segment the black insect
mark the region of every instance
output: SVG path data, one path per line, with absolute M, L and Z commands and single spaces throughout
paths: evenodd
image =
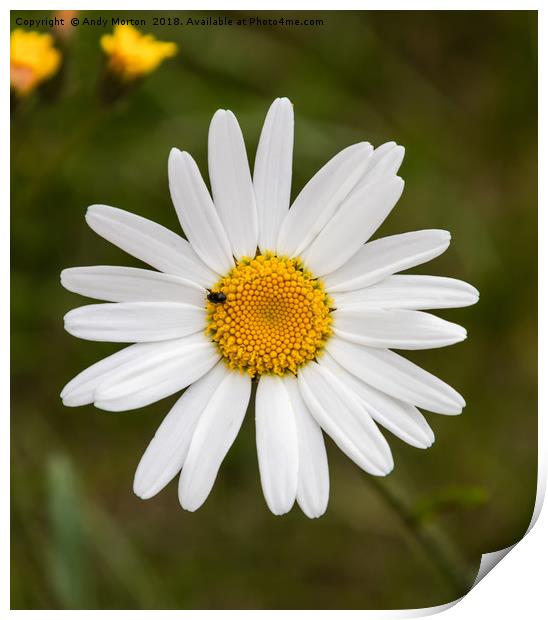
M 211 302 L 216 304 L 220 304 L 225 302 L 227 298 L 225 294 L 221 292 L 211 292 L 207 295 L 207 299 Z

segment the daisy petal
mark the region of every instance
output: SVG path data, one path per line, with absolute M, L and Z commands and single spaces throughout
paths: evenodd
M 323 278 L 328 292 L 337 292 L 354 290 L 371 285 L 397 272 L 408 269 L 428 261 L 442 254 L 449 245 L 451 237 L 449 232 L 441 230 L 422 230 L 381 238 L 367 243 L 344 265 Z
M 209 131 L 208 156 L 209 174 L 214 203 L 231 245 L 233 255 L 238 259 L 244 256 L 254 257 L 256 251 L 258 236 L 258 226 L 255 199 L 244 140 L 237 119 L 231 111 L 218 110 L 212 118 Z
M 189 154 L 173 148 L 170 153 L 168 164 L 169 185 L 172 200 L 182 227 L 194 250 L 209 267 L 221 275 L 228 272 L 234 265 L 229 241 L 195 161 Z
M 211 398 L 227 374 L 224 365 L 220 362 L 200 379 L 188 387 L 165 417 L 148 446 L 140 461 L 135 474 L 133 489 L 135 494 L 143 499 L 149 499 L 162 490 L 181 470 L 186 458 L 194 430 L 199 419 Z
M 186 240 L 164 227 L 149 220 L 123 210 L 104 205 L 93 205 L 88 208 L 86 215 L 86 223 L 98 234 L 126 252 L 160 271 L 178 275 L 205 287 L 212 285 L 218 280 L 218 276 L 202 262 Z
M 390 141 L 378 146 L 374 148 L 374 149 L 369 160 L 367 168 L 362 178 L 362 181 L 365 177 L 376 165 L 382 159 L 390 152 L 397 147 L 396 141 Z M 398 171 L 394 170 L 393 172 L 394 174 Z
M 297 492 L 299 465 L 297 431 L 294 415 L 289 395 L 282 379 L 273 375 L 263 375 L 259 382 L 256 397 L 256 441 L 261 483 L 266 503 L 273 514 L 279 515 L 289 512 L 294 503 Z
M 307 409 L 299 390 L 297 379 L 291 376 L 284 377 L 284 385 L 288 391 L 295 418 L 299 451 L 299 457 L 297 501 L 304 513 L 310 518 L 318 518 L 326 511 L 329 495 L 329 474 L 327 456 L 322 432 L 320 427 Z
M 66 331 L 76 337 L 88 340 L 108 342 L 151 342 L 179 338 L 203 330 L 206 324 L 206 310 L 192 305 L 173 302 L 128 302 L 126 303 L 115 303 L 95 304 L 79 307 L 67 313 L 64 318 Z
M 359 399 L 339 381 L 332 372 L 313 361 L 299 370 L 298 381 L 299 389 L 307 406 L 318 423 L 332 438 L 340 449 L 361 468 L 373 475 L 384 476 L 393 469 L 393 461 L 390 449 L 385 439 Z
M 321 168 L 300 192 L 283 221 L 281 226 L 277 244 L 278 253 L 294 256 L 299 255 L 322 229 L 361 178 L 366 168 L 373 149 L 369 143 L 363 142 L 348 147 L 335 156 Z
M 347 371 L 335 361 L 326 351 L 319 361 L 320 366 L 325 366 L 350 390 L 360 399 L 373 419 L 402 440 L 411 445 L 420 448 L 429 448 L 434 441 L 434 434 L 424 417 L 416 407 L 393 398 L 368 385 Z
M 340 365 L 366 383 L 395 398 L 433 412 L 452 415 L 461 413 L 462 409 L 465 405 L 464 399 L 451 387 L 439 379 L 408 360 L 389 350 L 377 349 L 366 347 L 345 341 L 337 337 L 332 337 L 327 344 L 326 349 Z
M 399 169 L 403 160 L 405 153 L 404 147 L 398 145 L 394 142 L 390 142 L 377 147 L 373 152 L 369 161 L 367 169 L 361 180 L 353 191 L 359 191 L 363 186 L 377 181 L 384 177 L 394 176 Z
M 366 310 L 383 308 L 388 309 L 406 309 L 410 310 L 456 308 L 475 304 L 479 298 L 479 293 L 474 287 L 467 283 L 456 279 L 434 276 L 412 275 L 393 275 L 369 287 L 352 291 L 332 294 L 336 307 L 341 309 Z
M 315 274 L 321 276 L 334 271 L 343 265 L 353 256 L 378 228 L 393 208 L 402 194 L 404 183 L 400 177 L 392 176 L 373 183 L 364 185 L 360 190 L 353 192 L 303 254 L 303 259 Z
M 208 341 L 201 332 L 186 337 L 157 344 L 151 355 L 144 355 L 125 364 L 112 372 L 104 382 L 99 384 L 95 392 L 95 407 L 109 411 L 121 411 L 139 408 L 162 399 L 186 387 L 197 380 L 213 367 L 219 358 L 218 350 L 212 342 Z
M 213 393 L 197 423 L 182 470 L 179 482 L 179 500 L 183 508 L 190 511 L 198 509 L 207 498 L 212 488 L 221 464 L 237 435 L 243 421 L 249 401 L 251 386 L 251 379 L 248 375 L 232 371 L 222 365 L 224 378 Z
M 109 375 L 113 371 L 117 369 L 126 363 L 147 356 L 152 355 L 157 348 L 163 346 L 158 343 L 141 343 L 126 347 L 115 353 L 103 359 L 84 370 L 71 380 L 63 389 L 60 395 L 65 406 L 74 407 L 93 403 L 95 390 L 99 384 L 103 382 Z
M 89 297 L 106 301 L 117 302 L 158 301 L 168 301 L 184 303 L 203 308 L 206 302 L 206 292 L 204 288 L 191 281 L 177 276 L 139 268 L 108 266 L 91 266 L 64 269 L 61 274 L 61 284 L 68 290 Z
M 466 330 L 460 326 L 428 313 L 410 310 L 394 310 L 374 309 L 370 310 L 340 309 L 332 313 L 334 333 L 340 337 L 355 343 L 378 348 L 392 348 L 409 350 L 439 348 L 460 342 L 466 338 Z
M 288 98 L 279 98 L 274 101 L 267 114 L 260 137 L 255 160 L 253 179 L 259 223 L 259 235 L 258 244 L 261 252 L 275 250 L 281 224 L 288 211 L 290 203 L 294 126 L 293 107 Z

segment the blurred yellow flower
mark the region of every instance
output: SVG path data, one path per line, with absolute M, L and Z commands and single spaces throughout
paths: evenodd
M 17 28 L 10 35 L 10 85 L 20 96 L 25 96 L 31 93 L 37 85 L 53 76 L 59 69 L 61 62 L 61 53 L 54 46 L 54 38 L 49 34 L 45 34 L 34 31 L 26 31 Z
M 59 10 L 54 12 L 54 17 L 56 21 L 55 25 L 53 27 L 56 37 L 60 38 L 64 42 L 70 39 L 76 31 L 76 28 L 72 25 L 71 20 L 79 15 L 80 11 L 76 10 Z
M 108 66 L 111 71 L 126 81 L 131 81 L 154 71 L 164 59 L 174 56 L 178 52 L 176 43 L 159 41 L 152 35 L 142 33 L 131 25 L 115 26 L 113 34 L 106 34 L 101 37 L 101 47 L 109 57 Z

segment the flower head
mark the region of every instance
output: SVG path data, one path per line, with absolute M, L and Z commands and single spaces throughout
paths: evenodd
M 70 21 L 81 12 L 77 10 L 59 10 L 54 13 L 55 21 L 53 28 L 55 36 L 60 39 L 62 43 L 66 42 L 75 34 L 76 30 Z
M 26 31 L 17 28 L 10 35 L 10 84 L 17 94 L 21 96 L 29 95 L 39 84 L 52 77 L 59 69 L 61 62 L 61 54 L 54 46 L 54 38 L 49 34 L 45 34 L 34 31 Z
M 106 34 L 101 37 L 101 46 L 108 57 L 108 67 L 110 71 L 124 81 L 131 81 L 143 77 L 156 69 L 164 59 L 172 57 L 178 52 L 176 43 L 158 41 L 153 35 L 141 33 L 138 29 L 130 25 L 115 26 L 113 34 Z
M 209 133 L 210 194 L 191 155 L 173 148 L 168 163 L 170 193 L 186 239 L 142 217 L 104 205 L 90 206 L 85 219 L 94 231 L 158 271 L 119 267 L 85 267 L 63 270 L 61 282 L 69 290 L 112 303 L 82 306 L 65 315 L 65 329 L 75 336 L 91 340 L 136 343 L 96 363 L 69 382 L 61 395 L 66 406 L 90 404 L 108 411 L 133 410 L 185 389 L 158 429 L 140 461 L 134 480 L 134 492 L 145 500 L 155 495 L 179 473 L 179 499 L 183 508 L 194 511 L 208 498 L 221 464 L 241 426 L 251 394 L 251 381 L 256 381 L 256 439 L 261 483 L 267 504 L 274 514 L 288 513 L 296 500 L 309 518 L 325 513 L 329 494 L 329 476 L 323 430 L 351 459 L 371 475 L 384 476 L 393 468 L 392 453 L 379 425 L 413 446 L 427 449 L 435 438 L 419 408 L 443 414 L 459 414 L 466 403 L 452 387 L 390 349 L 428 349 L 457 343 L 467 337 L 464 328 L 422 311 L 475 304 L 479 293 L 467 283 L 449 278 L 395 274 L 433 259 L 448 249 L 450 234 L 440 230 L 422 230 L 369 241 L 403 193 L 403 180 L 397 175 L 404 149 L 391 141 L 375 149 L 366 141 L 348 147 L 331 159 L 305 186 L 290 207 L 293 137 L 293 107 L 287 99 L 276 99 L 266 116 L 251 177 L 242 133 L 234 114 L 220 109 L 213 117 Z

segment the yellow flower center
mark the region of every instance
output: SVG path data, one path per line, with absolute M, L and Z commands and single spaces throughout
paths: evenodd
M 267 254 L 250 259 L 242 258 L 231 271 L 214 286 L 208 298 L 218 302 L 207 301 L 208 325 L 206 332 L 218 346 L 230 368 L 243 370 L 253 377 L 265 373 L 280 375 L 289 372 L 296 374 L 300 367 L 316 357 L 323 347 L 331 332 L 330 301 L 324 290 L 323 284 L 304 268 L 298 260 Z

